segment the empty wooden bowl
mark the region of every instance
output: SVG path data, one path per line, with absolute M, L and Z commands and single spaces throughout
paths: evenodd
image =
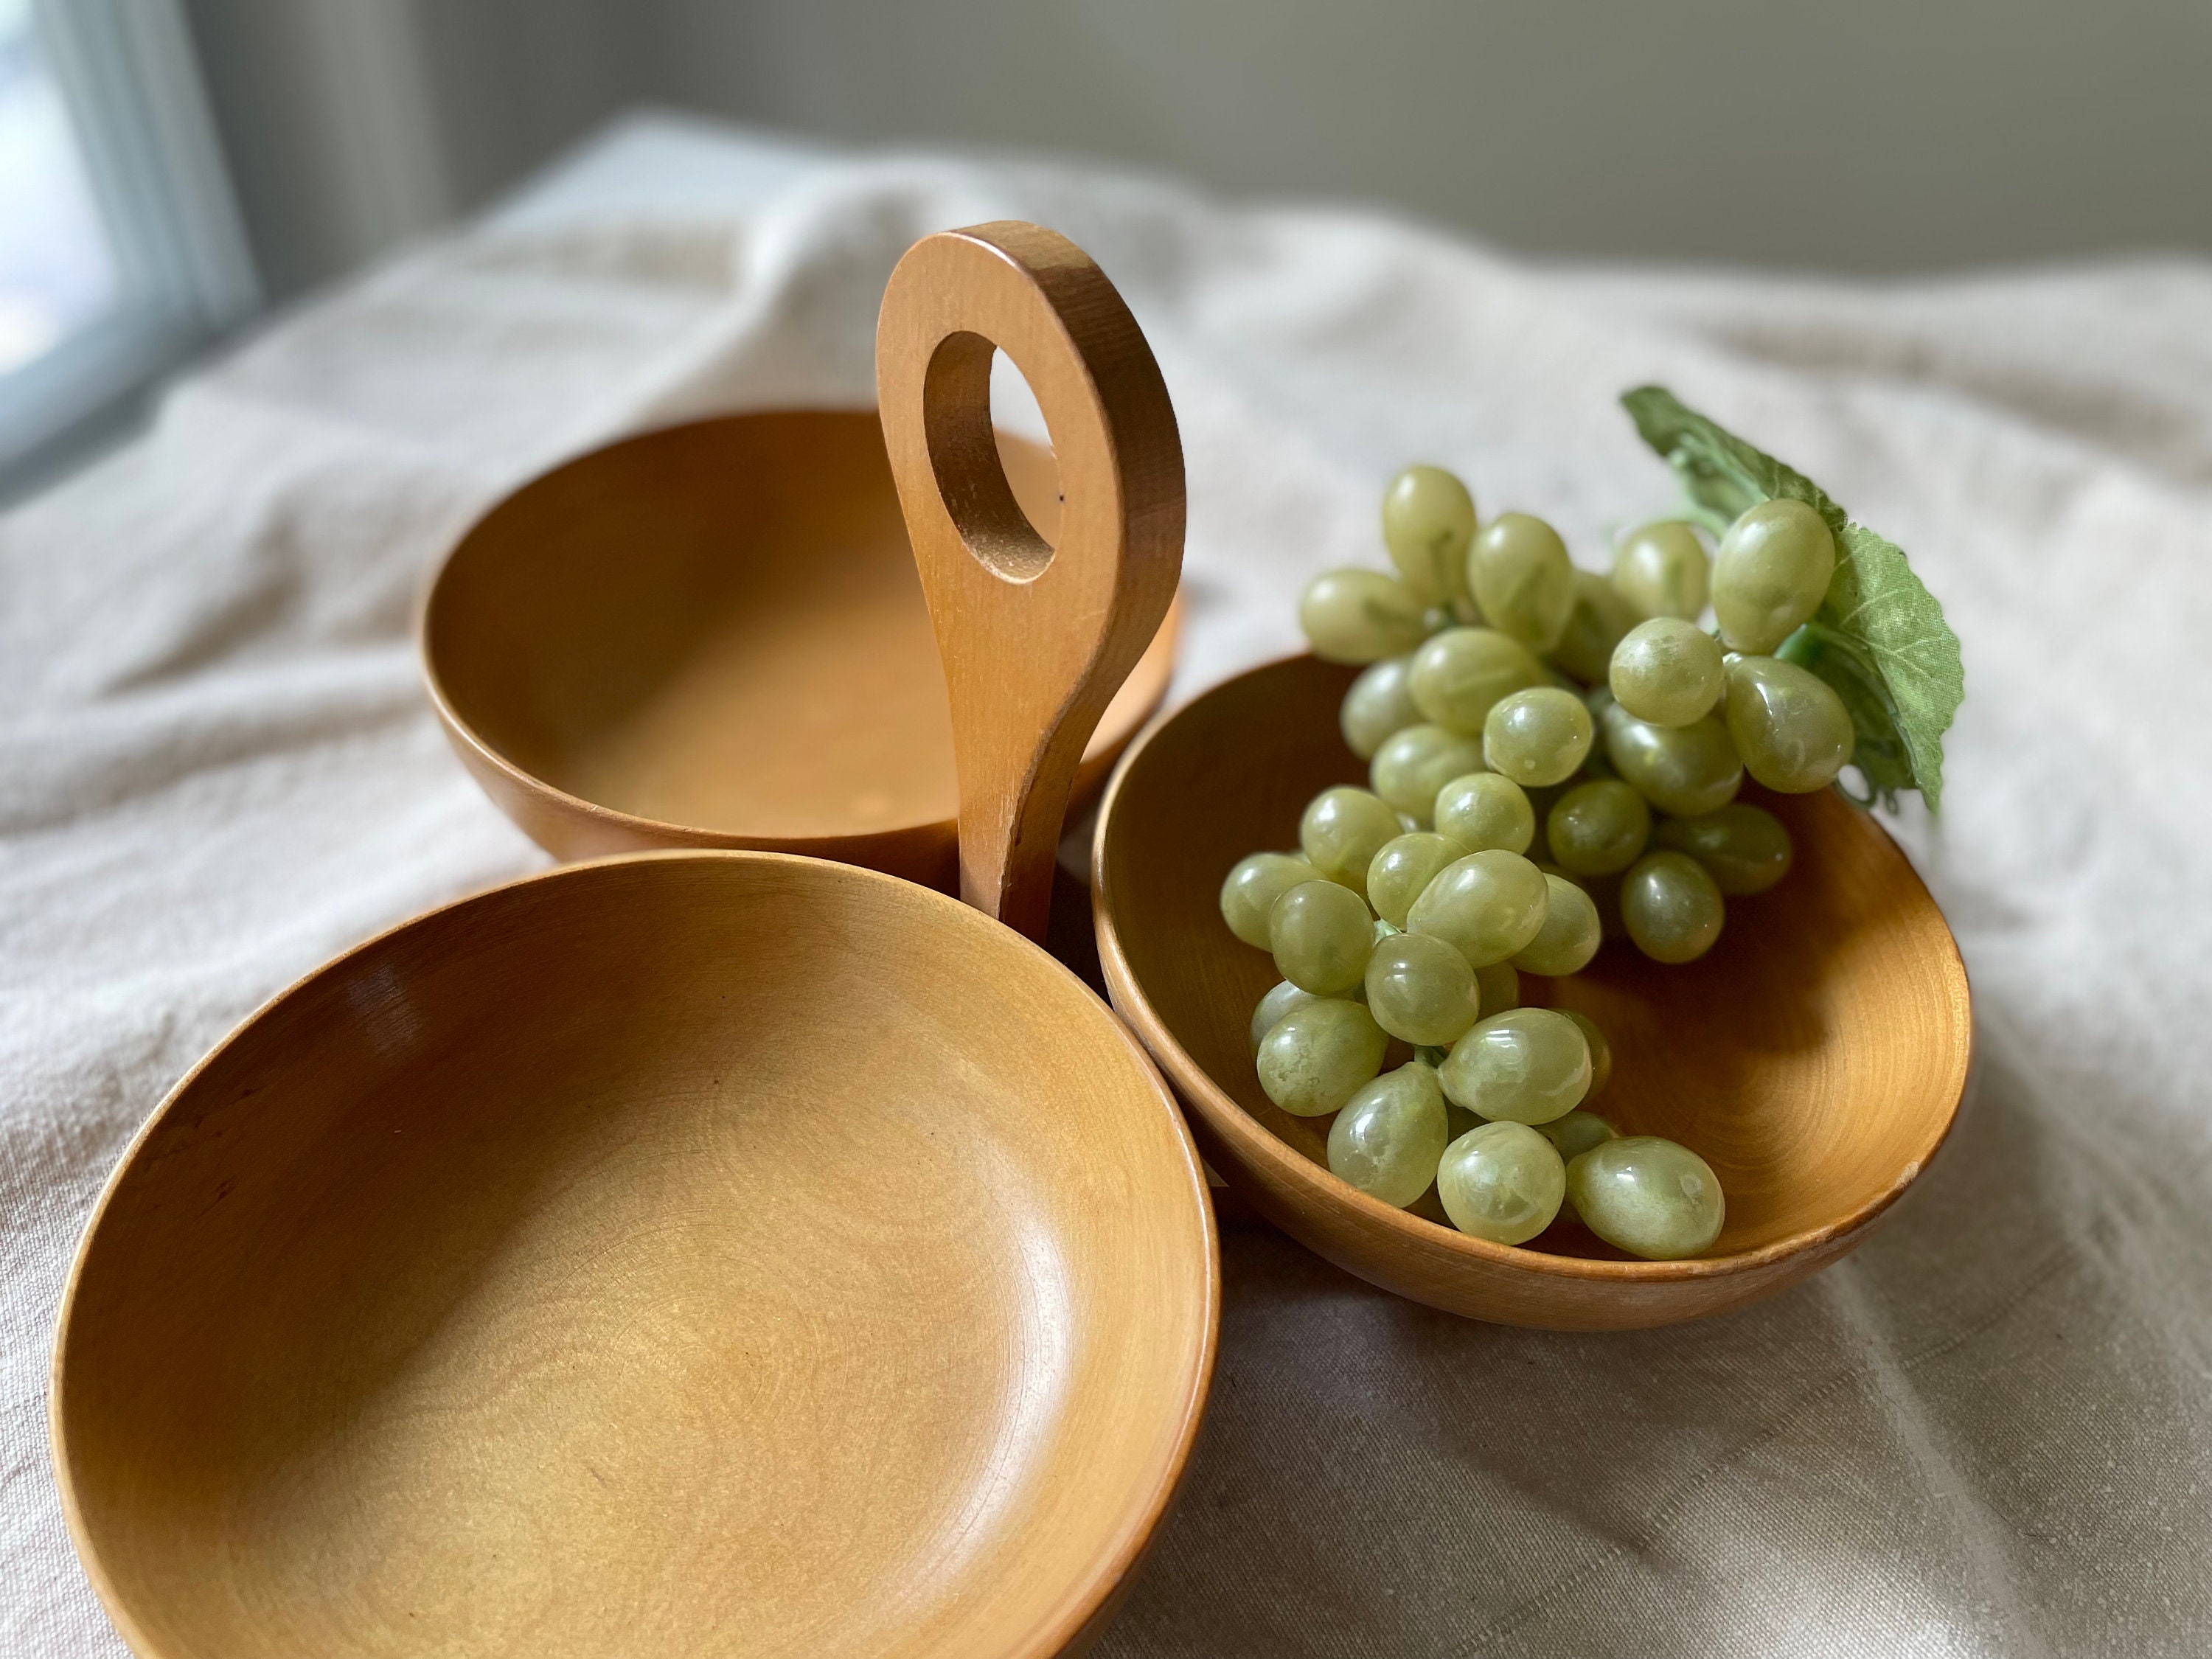
M 465 534 L 432 581 L 420 620 L 419 643 L 431 700 L 456 753 L 494 802 L 539 844 L 562 859 L 676 847 L 732 847 L 804 853 L 872 866 L 948 890 L 954 884 L 957 787 L 945 685 L 876 411 L 769 410 L 690 422 L 623 440 L 558 466 L 503 500 Z M 1172 611 L 1092 733 L 1074 790 L 1082 805 L 1164 695 L 1172 672 L 1176 621 Z M 997 441 L 1013 496 L 1045 540 L 1056 536 L 1060 508 L 1053 453 L 1003 433 Z
M 879 1656 L 965 1659 L 1072 1654 L 1103 1626 L 1170 1500 L 1200 1417 L 1218 1323 L 1218 1265 L 1201 1169 L 1165 1083 L 1125 1027 L 1024 933 L 1041 930 L 1060 814 L 1092 724 L 1162 620 L 1180 558 L 1182 478 L 1171 411 L 1127 309 L 1078 249 L 1036 227 L 999 224 L 925 240 L 894 274 L 879 330 L 879 379 L 896 472 L 945 659 L 962 787 L 962 879 L 975 907 L 878 872 L 745 850 L 634 854 L 558 869 L 434 911 L 338 957 L 255 1014 L 162 1102 L 113 1175 L 81 1244 L 57 1332 L 51 1427 L 63 1507 L 90 1576 L 126 1641 L 149 1657 Z M 1056 552 L 1023 522 L 988 452 L 988 374 L 994 339 L 1024 368 L 1065 447 L 1067 505 Z
M 88 1233 L 58 1336 L 53 1410 L 57 1463 L 78 1545 L 119 1629 L 140 1655 L 252 1656 L 1034 1654 L 1061 1652 L 1128 1573 L 1176 1482 L 1205 1396 L 1217 1297 L 1203 1181 L 1164 1086 L 1109 1011 L 1045 953 L 956 900 L 868 871 L 781 855 L 700 853 L 572 866 L 432 913 L 349 953 L 283 995 L 206 1060 L 165 1103 L 131 1151 Z
M 1303 805 L 1323 787 L 1364 781 L 1365 768 L 1340 741 L 1336 711 L 1354 672 L 1304 656 L 1261 667 L 1215 688 L 1139 737 L 1108 787 L 1096 848 L 1094 910 L 1103 970 L 1115 1003 L 1170 1075 L 1210 1164 L 1262 1214 L 1322 1255 L 1375 1284 L 1448 1311 L 1509 1323 L 1587 1329 L 1648 1327 L 1725 1310 L 1791 1284 L 1843 1255 L 1910 1184 L 1946 1137 L 1966 1085 L 1972 1040 L 1967 983 L 1954 942 L 1922 882 L 1880 825 L 1829 792 L 1795 798 L 1747 793 L 1784 819 L 1796 843 L 1796 867 L 1766 895 L 1732 901 L 1720 943 L 1697 963 L 1666 968 L 1615 940 L 1581 974 L 1553 981 L 1524 975 L 1524 996 L 1587 1012 L 1608 1035 L 1616 1060 L 1607 1091 L 1590 1103 L 1626 1133 L 1661 1133 L 1693 1148 L 1715 1168 L 1726 1194 L 1725 1230 L 1707 1257 L 1668 1263 L 1627 1260 L 1568 1220 L 1521 1249 L 1495 1245 L 1368 1197 L 1326 1168 L 1327 1121 L 1283 1114 L 1259 1089 L 1248 1031 L 1255 1004 L 1278 977 L 1268 956 L 1235 939 L 1218 915 L 1218 888 L 1234 861 L 1255 849 L 1294 847 Z

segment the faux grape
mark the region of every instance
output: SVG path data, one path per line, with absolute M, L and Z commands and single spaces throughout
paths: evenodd
M 1476 527 L 1476 506 L 1462 481 L 1448 471 L 1432 465 L 1415 465 L 1399 472 L 1387 487 L 1381 508 L 1384 543 L 1406 587 L 1426 605 L 1443 605 L 1466 593 L 1466 556 Z
M 1601 1238 L 1632 1255 L 1650 1260 L 1680 1260 L 1704 1254 L 1717 1238 L 1724 1221 L 1725 1206 L 1721 1186 L 1711 1166 L 1690 1149 L 1656 1136 L 1634 1136 L 1604 1140 L 1576 1157 L 1567 1169 L 1567 1192 L 1582 1222 Z
M 1444 834 L 1419 831 L 1398 836 L 1377 850 L 1366 873 L 1364 891 L 1376 915 L 1395 928 L 1403 929 L 1411 904 L 1442 870 L 1474 849 Z
M 1628 867 L 1644 850 L 1651 832 L 1650 811 L 1641 795 L 1619 779 L 1601 779 L 1577 785 L 1557 799 L 1547 817 L 1547 839 L 1552 860 L 1575 876 L 1613 875 Z
M 1732 650 L 1748 653 L 1769 653 L 1817 611 L 1827 592 L 1836 562 L 1836 547 L 1828 526 L 1814 507 L 1793 498 L 1781 497 L 1754 505 L 1738 518 L 1721 542 L 1712 572 L 1712 600 L 1722 637 Z
M 1488 624 L 1536 652 L 1549 653 L 1563 637 L 1578 596 L 1574 569 L 1565 544 L 1550 525 L 1530 515 L 1508 512 L 1494 519 L 1476 535 L 1468 558 L 1468 586 Z
M 1602 942 L 1601 922 L 1593 901 L 1577 884 L 1559 876 L 1547 874 L 1547 902 L 1544 921 L 1536 937 L 1511 959 L 1518 969 L 1548 977 L 1574 974 L 1588 964 Z
M 1576 694 L 1548 685 L 1516 692 L 1499 700 L 1491 710 L 1485 725 L 1483 747 L 1484 759 L 1492 769 L 1528 787 L 1559 784 L 1578 769 L 1592 744 L 1595 726 L 1587 708 Z
M 1737 657 L 1728 665 L 1726 718 L 1729 734 L 1746 769 L 1756 781 L 1780 793 L 1800 793 L 1824 787 L 1832 781 L 1854 752 L 1855 732 L 1850 715 L 1839 696 L 1826 682 L 1805 668 L 1771 657 L 1752 655 Z
M 1589 1048 L 1592 1066 L 1592 1078 L 1585 1098 L 1594 1098 L 1605 1089 L 1613 1071 L 1613 1056 L 1609 1041 L 1595 1021 L 1577 1010 L 1561 1010 L 1581 1030 Z
M 1790 870 L 1795 852 L 1787 830 L 1771 812 L 1747 804 L 1734 803 L 1708 815 L 1662 820 L 1653 836 L 1659 845 L 1685 853 L 1697 860 L 1712 877 L 1720 892 L 1728 896 L 1755 895 L 1776 884 Z
M 1545 683 L 1542 666 L 1525 646 L 1493 628 L 1449 628 L 1428 639 L 1413 654 L 1408 684 L 1413 701 L 1428 720 L 1468 737 L 1480 737 L 1492 706 L 1502 696 Z
M 1419 827 L 1428 827 L 1439 789 L 1449 780 L 1482 767 L 1480 742 L 1432 724 L 1422 724 L 1396 732 L 1378 749 L 1370 763 L 1370 775 L 1374 791 L 1394 809 L 1413 817 Z
M 1269 921 L 1275 901 L 1292 886 L 1321 878 L 1321 872 L 1301 855 L 1259 852 L 1237 861 L 1224 881 L 1219 899 L 1221 913 L 1233 933 L 1242 941 L 1261 949 L 1270 949 Z
M 1563 1014 L 1549 1009 L 1524 1007 L 1483 1018 L 1455 1043 L 1437 1074 L 1446 1096 L 1455 1103 L 1488 1120 L 1507 1120 L 1532 1125 L 1547 1122 L 1572 1110 L 1586 1097 L 1592 1078 L 1590 1051 L 1581 1030 Z
M 1447 1140 L 1446 1105 L 1431 1067 L 1412 1061 L 1368 1083 L 1354 1094 L 1332 1125 L 1328 1141 L 1328 1161 L 1333 1174 L 1384 1202 L 1401 1208 L 1421 1197 L 1433 1182 Z
M 1724 690 L 1723 654 L 1716 641 L 1692 624 L 1668 616 L 1645 621 L 1624 636 L 1608 664 L 1608 686 L 1620 707 L 1640 720 L 1668 727 L 1687 726 L 1711 712 Z
M 1565 631 L 1550 654 L 1553 661 L 1583 684 L 1604 680 L 1616 645 L 1643 617 L 1616 589 L 1613 581 L 1604 575 L 1578 569 L 1576 573 L 1577 601 Z
M 1725 725 L 1712 714 L 1684 727 L 1665 727 L 1638 720 L 1614 702 L 1608 701 L 1601 718 L 1608 757 L 1616 772 L 1651 805 L 1677 816 L 1695 816 L 1717 810 L 1734 798 L 1741 785 L 1742 767 Z
M 1391 734 L 1420 722 L 1423 717 L 1413 702 L 1410 687 L 1411 654 L 1383 658 L 1365 668 L 1347 691 L 1340 707 L 1340 726 L 1347 746 L 1363 760 L 1368 760 Z
M 1501 962 L 1482 965 L 1475 969 L 1479 989 L 1481 1012 L 1486 1016 L 1518 1008 L 1522 1004 L 1518 971 L 1508 962 Z
M 1457 861 L 1438 874 L 1408 910 L 1407 932 L 1435 935 L 1456 948 L 1475 969 L 1507 959 L 1527 946 L 1541 929 L 1549 893 L 1543 874 L 1527 858 L 1499 849 L 1487 849 Z
M 1262 1090 L 1279 1108 L 1297 1116 L 1319 1116 L 1339 1109 L 1379 1071 L 1389 1041 L 1363 1005 L 1348 1000 L 1323 998 L 1291 1011 L 1268 1030 L 1261 1045 L 1255 1065 Z
M 1469 852 L 1494 848 L 1525 854 L 1534 838 L 1536 821 L 1534 810 L 1525 791 L 1516 781 L 1493 772 L 1473 772 L 1449 781 L 1437 794 L 1433 817 L 1439 833 L 1463 844 Z
M 1250 1024 L 1250 1042 L 1255 1055 L 1268 1030 L 1289 1013 L 1319 1000 L 1311 993 L 1304 990 L 1287 981 L 1279 982 L 1265 994 L 1255 1008 Z
M 1702 613 L 1708 599 L 1709 561 L 1704 544 L 1691 525 L 1679 520 L 1661 520 L 1642 526 L 1623 539 L 1616 550 L 1612 580 L 1614 588 L 1640 618 L 1668 617 L 1694 623 Z
M 1378 850 L 1401 833 L 1395 811 L 1376 794 L 1347 785 L 1323 790 L 1308 805 L 1300 821 L 1299 841 L 1306 859 L 1324 878 L 1364 894 L 1368 870 Z
M 1595 1146 L 1618 1137 L 1618 1132 L 1607 1120 L 1597 1115 L 1578 1109 L 1559 1119 L 1535 1127 L 1568 1163 Z
M 1490 1122 L 1463 1133 L 1445 1148 L 1436 1176 L 1439 1200 L 1453 1224 L 1464 1233 L 1502 1244 L 1520 1244 L 1542 1232 L 1556 1218 L 1567 1189 L 1565 1167 L 1557 1150 L 1538 1132 L 1518 1122 Z
M 1367 1005 L 1373 1017 L 1387 1033 L 1418 1046 L 1439 1047 L 1453 1043 L 1474 1024 L 1481 1010 L 1476 975 L 1456 950 L 1441 939 L 1425 934 L 1401 933 L 1376 943 L 1364 975 Z
M 1648 854 L 1625 877 L 1620 895 L 1622 920 L 1632 941 L 1647 956 L 1665 963 L 1685 963 L 1704 955 L 1719 937 L 1725 920 L 1724 902 L 1712 878 L 1698 861 L 1681 853 L 1664 850 Z
M 1279 972 L 1283 978 L 1320 997 L 1342 996 L 1361 984 L 1373 944 L 1373 918 L 1358 894 L 1335 882 L 1322 879 L 1305 882 L 1282 894 L 1270 914 L 1270 945 Z
M 1377 570 L 1328 570 L 1312 579 L 1298 600 L 1298 622 L 1315 655 L 1331 662 L 1367 663 L 1410 652 L 1427 632 L 1422 603 L 1407 592 L 1404 583 Z

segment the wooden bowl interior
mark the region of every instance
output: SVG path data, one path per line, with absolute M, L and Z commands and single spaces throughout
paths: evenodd
M 1608 1033 L 1616 1057 L 1610 1087 L 1590 1104 L 1627 1133 L 1661 1133 L 1695 1149 L 1714 1166 L 1727 1195 L 1727 1223 L 1711 1257 L 1761 1250 L 1843 1224 L 1887 1201 L 1936 1150 L 1951 1121 L 1967 1062 L 1964 978 L 1948 927 L 1902 854 L 1876 823 L 1829 793 L 1787 798 L 1752 788 L 1745 793 L 1785 821 L 1798 849 L 1796 868 L 1768 894 L 1732 901 L 1721 942 L 1697 963 L 1666 968 L 1615 939 L 1579 975 L 1557 981 L 1523 975 L 1524 999 L 1585 1011 Z M 1104 915 L 1147 1006 L 1200 1071 L 1245 1113 L 1325 1170 L 1328 1119 L 1299 1119 L 1276 1109 L 1258 1087 L 1247 1030 L 1255 1003 L 1277 977 L 1267 956 L 1234 939 L 1218 918 L 1218 887 L 1236 860 L 1259 848 L 1294 848 L 1303 805 L 1325 786 L 1365 781 L 1365 767 L 1340 743 L 1335 715 L 1354 672 L 1304 657 L 1261 668 L 1208 692 L 1148 734 L 1116 781 L 1101 843 Z M 1577 1224 L 1561 1221 L 1519 1254 L 1535 1267 L 1540 1254 L 1629 1263 Z
M 870 410 L 755 413 L 689 423 L 622 441 L 561 466 L 517 491 L 470 530 L 436 580 L 424 617 L 424 647 L 432 684 L 464 732 L 523 774 L 583 804 L 696 832 L 782 842 L 869 835 L 951 821 L 958 799 L 943 674 L 875 413 Z M 1000 459 L 1022 509 L 1048 542 L 1059 527 L 1058 477 L 1049 449 L 1001 433 Z M 1172 619 L 1100 725 L 1091 750 L 1116 753 L 1164 692 L 1171 667 Z
M 778 856 L 706 853 L 571 867 L 433 913 L 343 957 L 268 1007 L 181 1085 L 125 1160 L 86 1241 L 58 1348 L 54 1427 L 67 1506 L 96 1583 L 137 1650 L 155 1655 L 991 1655 L 1054 1652 L 1120 1581 L 1168 1497 L 1195 1427 L 1210 1364 L 1217 1284 L 1210 1217 L 1189 1141 L 1158 1079 L 1108 1011 L 1041 951 L 955 901 L 868 872 Z

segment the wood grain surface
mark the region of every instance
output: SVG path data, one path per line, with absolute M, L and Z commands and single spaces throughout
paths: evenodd
M 1722 940 L 1698 963 L 1667 968 L 1613 940 L 1583 973 L 1555 981 L 1523 975 L 1525 1000 L 1582 1009 L 1609 1035 L 1616 1060 L 1607 1092 L 1589 1103 L 1627 1133 L 1660 1133 L 1692 1147 L 1713 1165 L 1726 1193 L 1727 1224 L 1711 1256 L 1677 1263 L 1630 1261 L 1570 1221 L 1520 1249 L 1494 1245 L 1361 1194 L 1326 1170 L 1327 1119 L 1299 1119 L 1276 1109 L 1258 1086 L 1247 1030 L 1254 1005 L 1278 977 L 1268 955 L 1237 942 L 1219 918 L 1217 890 L 1232 863 L 1252 850 L 1294 848 L 1302 806 L 1323 787 L 1364 781 L 1364 768 L 1338 736 L 1337 707 L 1355 672 L 1302 657 L 1264 666 L 1215 688 L 1139 736 L 1109 786 L 1096 845 L 1094 908 L 1103 969 L 1115 1006 L 1159 1060 L 1182 1099 L 1206 1160 L 1259 1212 L 1329 1259 L 1380 1285 L 1451 1312 L 1563 1329 L 1660 1324 L 1731 1308 L 1800 1279 L 1844 1253 L 1925 1165 L 1948 1133 L 1966 1083 L 1972 1046 L 1968 987 L 1954 939 L 1917 875 L 1877 823 L 1829 793 L 1793 797 L 1746 793 L 1781 817 L 1796 842 L 1796 867 L 1769 894 L 1731 902 Z
M 552 469 L 496 505 L 460 538 L 427 591 L 419 633 L 426 682 L 448 738 L 470 772 L 505 813 L 558 858 L 678 847 L 744 847 L 811 854 L 879 868 L 951 891 L 957 886 L 957 781 L 944 677 L 877 416 L 867 410 L 762 411 L 690 422 L 623 440 Z M 1160 701 L 1172 670 L 1176 622 L 1171 611 L 1110 702 L 1083 753 L 1073 793 L 1086 806 L 1123 746 Z M 1049 449 L 1000 432 L 996 443 L 1012 495 L 1046 540 L 1059 533 L 1059 473 Z
M 178 1086 L 130 1150 L 88 1229 L 58 1333 L 52 1406 L 58 1475 L 81 1552 L 121 1632 L 142 1656 L 944 1656 L 1059 1654 L 1103 1617 L 1164 1508 L 1197 1426 L 1211 1363 L 1218 1288 L 1211 1219 L 1192 1146 L 1157 1072 L 1108 1010 L 1041 951 L 953 900 L 875 873 L 775 854 L 698 853 L 571 866 L 428 914 L 339 958 L 269 1005 Z

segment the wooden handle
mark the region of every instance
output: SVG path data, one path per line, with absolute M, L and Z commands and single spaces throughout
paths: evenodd
M 1178 432 L 1159 369 L 1126 305 L 1097 264 L 1063 236 L 1029 223 L 1002 222 L 931 235 L 908 250 L 886 287 L 877 332 L 878 399 L 891 465 L 934 627 L 949 690 L 960 797 L 958 837 L 963 899 L 1035 939 L 1044 934 L 1055 854 L 1076 765 L 1105 708 L 1158 628 L 1178 581 L 1186 502 Z M 1025 374 L 1050 430 L 1064 501 L 1055 548 L 1043 542 L 1017 506 L 998 458 L 988 395 L 994 345 Z

